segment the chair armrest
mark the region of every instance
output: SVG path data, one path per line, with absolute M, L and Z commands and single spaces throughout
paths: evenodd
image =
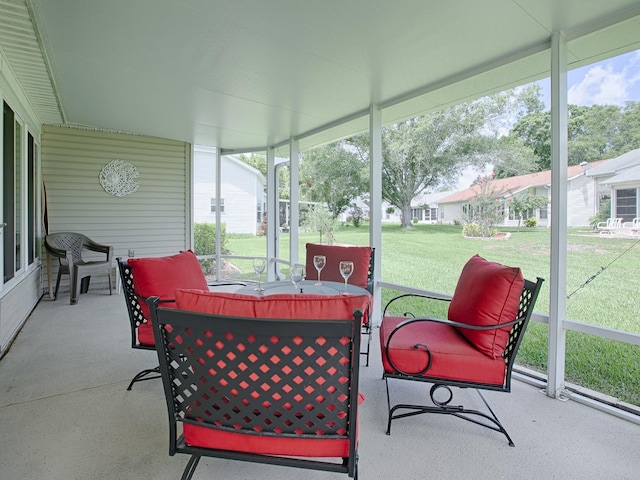
M 67 258 L 67 250 L 56 248 L 50 245 L 45 242 L 45 247 L 48 253 L 52 256 L 56 258 Z M 69 250 L 69 258 L 71 258 L 71 254 Z
M 395 297 L 388 301 L 383 310 L 382 318 L 384 318 L 389 307 L 395 302 L 401 299 L 412 298 L 430 300 L 434 300 L 450 302 L 453 296 L 446 294 L 442 294 L 434 292 L 430 292 L 428 293 L 419 293 L 421 294 L 413 293 L 403 294 Z M 414 318 L 416 317 L 410 312 L 404 312 L 403 316 Z
M 113 255 L 113 247 L 101 244 L 87 238 L 86 237 L 83 244 L 84 248 L 89 249 L 87 250 L 103 253 L 107 256 L 107 262 L 111 262 Z

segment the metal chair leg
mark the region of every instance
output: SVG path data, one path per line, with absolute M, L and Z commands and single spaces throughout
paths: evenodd
M 143 370 L 134 376 L 127 388 L 129 392 L 132 388 L 133 384 L 139 381 L 142 381 L 156 379 L 161 377 L 160 375 L 159 366 L 152 369 L 147 369 Z M 148 376 L 148 375 L 157 374 L 154 376 Z

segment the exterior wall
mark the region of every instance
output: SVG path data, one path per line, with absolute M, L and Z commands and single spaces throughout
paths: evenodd
M 36 305 L 41 297 L 41 292 L 40 283 L 41 275 L 39 265 L 38 268 L 31 269 L 27 275 L 0 300 L 0 356 L 4 355 L 15 337 L 33 309 Z
M 439 204 L 439 212 L 441 219 L 443 223 L 453 223 L 456 221 L 462 222 L 463 218 L 463 203 L 448 203 L 446 204 Z
M 241 233 L 255 235 L 260 225 L 257 213 L 257 202 L 264 203 L 264 185 L 259 179 L 259 173 L 233 159 L 223 156 L 222 161 L 221 197 L 224 201 L 224 210 L 221 214 L 221 222 L 226 225 L 226 233 Z M 211 211 L 211 200 L 216 196 L 216 180 L 215 153 L 197 150 L 194 154 L 194 223 L 216 223 L 216 213 Z
M 568 187 L 567 198 L 568 211 L 567 214 L 567 223 L 569 227 L 589 226 L 589 218 L 593 217 L 597 212 L 597 197 L 593 180 L 585 175 L 581 175 L 570 180 Z
M 153 257 L 173 254 L 190 247 L 190 155 L 190 147 L 188 143 L 150 137 L 46 126 L 42 138 L 42 178 L 47 190 L 49 232 L 70 231 L 83 233 L 97 242 L 114 246 L 114 256 L 126 257 L 131 249 L 136 257 Z M 139 172 L 140 189 L 128 196 L 118 198 L 106 192 L 99 183 L 99 175 L 102 168 L 115 158 L 131 163 Z M 106 276 L 91 279 L 91 286 L 106 285 Z M 68 276 L 63 275 L 60 291 L 68 291 Z M 57 262 L 52 262 L 51 275 L 54 282 L 57 272 Z
M 29 265 L 24 261 L 25 268 L 21 269 L 8 283 L 3 283 L 0 276 L 0 357 L 5 354 L 9 347 L 30 313 L 41 297 L 40 282 L 40 252 L 36 251 L 35 261 Z M 40 150 L 41 123 L 23 92 L 22 88 L 17 80 L 0 50 L 0 107 L 4 101 L 9 105 L 19 119 L 24 122 L 25 130 L 31 133 Z M 35 225 L 36 238 L 40 237 L 40 225 Z M 2 161 L 0 161 L 0 186 L 2 177 Z M 2 149 L 2 135 L 0 135 L 0 152 Z M 2 221 L 2 211 L 0 207 L 0 221 Z M 0 127 L 3 122 L 0 117 Z M 0 206 L 3 204 L 0 196 Z M 40 183 L 36 181 L 36 185 Z

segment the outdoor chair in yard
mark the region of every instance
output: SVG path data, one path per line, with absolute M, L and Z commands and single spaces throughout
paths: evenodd
M 117 258 L 123 291 L 129 317 L 131 333 L 131 345 L 133 349 L 155 350 L 155 341 L 148 308 L 146 301 L 150 296 L 157 296 L 166 308 L 174 308 L 174 291 L 178 288 L 191 288 L 208 290 L 207 282 L 201 267 L 194 253 L 189 250 L 172 256 L 153 258 L 132 258 L 128 260 Z M 155 366 L 141 371 L 135 375 L 126 389 L 131 390 L 134 384 L 139 381 L 148 380 L 159 378 L 159 367 Z
M 601 235 L 612 235 L 618 232 L 622 227 L 622 218 L 608 218 L 606 222 L 599 222 L 596 227 L 600 234 Z
M 357 430 L 358 404 L 363 400 L 358 391 L 361 309 L 369 300 L 368 296 L 283 295 L 259 296 L 188 290 L 177 290 L 176 309 L 161 308 L 155 298 L 150 300 L 152 320 L 157 340 L 156 345 L 167 404 L 169 423 L 169 454 L 183 453 L 191 456 L 181 478 L 190 480 L 202 456 L 346 473 L 357 479 Z
M 320 279 L 326 281 L 345 282 L 338 269 L 341 261 L 352 261 L 354 265 L 353 274 L 348 278 L 348 283 L 367 289 L 373 295 L 374 254 L 375 249 L 368 246 L 349 246 L 306 243 L 306 280 L 318 280 L 318 272 L 314 264 L 314 257 L 318 255 L 324 256 L 326 260 L 325 265 L 320 272 Z M 366 366 L 369 366 L 370 347 L 372 326 L 369 312 L 365 312 L 363 319 L 362 333 L 368 337 L 365 349 L 362 353 L 366 358 Z
M 382 359 L 387 392 L 388 414 L 387 434 L 390 434 L 392 420 L 428 413 L 449 414 L 504 434 L 511 446 L 515 445 L 480 390 L 510 392 L 512 369 L 516 355 L 533 310 L 543 279 L 539 278 L 534 282 L 524 279 L 520 269 L 488 261 L 476 255 L 466 263 L 459 278 L 453 297 L 449 299 L 413 294 L 400 295 L 389 301 L 384 310 L 380 331 Z M 419 384 L 430 384 L 431 405 L 398 404 L 391 406 L 392 383 L 397 380 L 413 381 Z M 463 389 L 475 389 L 486 408 L 487 412 L 452 404 L 455 387 Z M 421 313 L 429 305 L 441 300 L 449 300 L 448 319 L 428 318 L 407 313 L 409 308 Z
M 62 274 L 69 274 L 70 292 L 70 304 L 77 304 L 80 293 L 87 293 L 91 275 L 98 274 L 106 274 L 108 278 L 110 296 L 112 292 L 112 271 L 113 247 L 97 243 L 83 234 L 71 232 L 60 232 L 50 234 L 45 237 L 45 247 L 49 255 L 58 259 L 59 263 L 56 283 L 53 300 L 57 299 Z M 92 251 L 96 257 L 85 260 L 82 255 L 90 254 Z

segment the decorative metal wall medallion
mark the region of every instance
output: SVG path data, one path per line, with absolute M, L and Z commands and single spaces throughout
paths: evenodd
M 101 185 L 106 192 L 117 197 L 123 197 L 135 193 L 141 185 L 136 179 L 140 176 L 138 170 L 130 163 L 117 159 L 110 162 L 103 167 L 100 173 L 99 180 Z

